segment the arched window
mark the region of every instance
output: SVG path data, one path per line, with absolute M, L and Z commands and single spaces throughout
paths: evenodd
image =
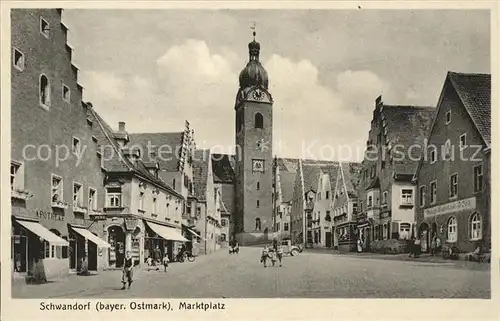
M 451 217 L 448 221 L 447 228 L 447 241 L 450 242 L 456 242 L 457 240 L 457 221 L 455 217 Z
M 175 177 L 172 181 L 172 186 L 175 191 L 176 188 L 176 182 Z
M 46 76 L 42 74 L 40 77 L 39 82 L 39 96 L 40 102 L 42 105 L 47 107 L 50 106 L 50 84 L 49 80 Z
M 256 230 L 260 231 L 261 229 L 261 222 L 260 218 L 256 218 L 255 221 L 255 230 Z
M 469 229 L 470 233 L 469 238 L 472 240 L 478 240 L 482 238 L 482 234 L 481 217 L 479 213 L 473 213 L 470 218 L 470 225 Z
M 254 125 L 255 123 L 255 128 L 259 128 L 262 129 L 263 127 L 263 115 L 260 113 L 256 113 L 255 116 L 255 120 Z

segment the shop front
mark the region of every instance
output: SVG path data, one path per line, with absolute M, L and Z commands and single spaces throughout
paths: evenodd
M 141 243 L 144 242 L 144 227 L 141 219 L 133 217 L 127 218 L 116 217 L 107 219 L 104 230 L 105 238 L 109 246 L 107 249 L 107 255 L 102 255 L 108 259 L 104 261 L 104 268 L 122 268 L 125 257 L 127 251 L 130 251 L 132 257 L 135 265 L 140 265 L 144 261 L 143 256 L 144 254 L 141 250 Z
M 167 253 L 170 261 L 173 262 L 181 245 L 189 241 L 181 233 L 181 229 L 159 224 L 149 221 L 144 221 L 145 230 L 144 245 L 144 254 L 146 259 L 150 257 L 154 258 L 155 249 L 159 247 L 162 258 Z
M 12 217 L 12 233 L 11 242 L 13 270 L 13 279 L 26 279 L 26 281 L 43 282 L 52 279 L 69 275 L 67 250 L 69 245 L 67 241 L 60 237 L 60 232 L 54 228 L 51 230 L 43 226 L 39 220 L 32 218 L 22 217 Z
M 111 246 L 109 243 L 103 240 L 83 226 L 70 225 L 69 229 L 71 238 L 70 243 L 70 250 L 71 254 L 70 261 L 70 268 L 80 271 L 85 261 L 89 271 L 99 271 L 103 269 L 105 265 L 104 259 L 105 253 Z

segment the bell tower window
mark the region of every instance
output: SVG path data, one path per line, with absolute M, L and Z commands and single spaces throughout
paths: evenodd
M 255 120 L 254 125 L 255 123 L 255 128 L 258 128 L 263 129 L 263 115 L 260 113 L 256 113 L 255 116 Z
M 261 229 L 261 222 L 260 218 L 256 218 L 255 221 L 255 230 L 260 231 Z

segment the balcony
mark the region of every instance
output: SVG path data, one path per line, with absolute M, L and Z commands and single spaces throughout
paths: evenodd
M 400 206 L 400 208 L 412 208 L 414 206 L 413 199 L 402 199 Z
M 53 201 L 51 205 L 52 205 L 52 208 L 67 209 L 69 206 L 69 204 L 63 201 Z
M 74 204 L 73 207 L 73 212 L 78 213 L 86 214 L 88 210 L 89 209 L 85 206 L 81 204 Z
M 33 197 L 33 194 L 30 192 L 26 190 L 18 189 L 13 189 L 15 190 L 11 190 L 11 198 L 25 201 Z

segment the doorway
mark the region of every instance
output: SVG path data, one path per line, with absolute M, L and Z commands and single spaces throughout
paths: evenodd
M 325 235 L 326 247 L 331 248 L 332 246 L 332 233 L 330 232 L 326 232 Z
M 418 235 L 416 236 L 420 238 L 421 244 L 421 250 L 423 253 L 427 253 L 429 250 L 429 227 L 427 223 L 422 223 L 420 226 Z
M 88 258 L 87 256 L 88 264 L 88 269 L 92 271 L 96 271 L 97 269 L 97 262 L 98 252 L 98 248 L 96 244 L 90 241 L 88 241 Z M 97 236 L 94 232 L 93 234 Z
M 122 227 L 118 226 L 109 226 L 108 229 L 108 241 L 111 246 L 109 250 L 109 266 L 122 267 L 123 265 L 125 254 L 125 233 Z

